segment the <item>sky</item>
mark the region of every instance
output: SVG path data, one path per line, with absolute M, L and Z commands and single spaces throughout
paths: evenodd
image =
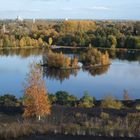
M 21 16 L 23 18 L 30 18 L 30 19 L 34 18 L 55 19 L 66 19 L 64 18 L 73 19 L 121 19 L 136 20 L 140 20 L 140 0 L 0 0 L 0 19 L 13 19 L 17 17 L 17 16 Z

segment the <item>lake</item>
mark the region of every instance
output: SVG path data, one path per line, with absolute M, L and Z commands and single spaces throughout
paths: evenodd
M 100 99 L 107 95 L 111 95 L 119 99 L 123 99 L 123 90 L 127 90 L 131 99 L 136 99 L 140 98 L 140 52 L 120 52 L 110 51 L 110 57 L 111 65 L 102 69 L 97 69 L 85 70 L 81 69 L 79 70 L 63 71 L 49 70 L 43 67 L 43 73 L 44 79 L 46 83 L 47 91 L 50 93 L 54 93 L 61 90 L 66 91 L 80 98 L 86 90 L 91 95 L 98 99 Z M 26 50 L 0 50 L 0 96 L 7 93 L 15 95 L 17 97 L 21 97 L 23 94 L 23 84 L 29 71 L 29 65 L 33 62 L 42 62 L 44 58 L 43 50 L 39 49 L 30 49 Z M 66 55 L 73 56 L 73 51 L 71 52 L 66 52 Z

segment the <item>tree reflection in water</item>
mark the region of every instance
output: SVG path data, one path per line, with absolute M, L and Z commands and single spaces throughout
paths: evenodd
M 0 56 L 20 56 L 22 58 L 27 58 L 31 56 L 38 56 L 42 55 L 43 51 L 43 49 L 39 48 L 30 48 L 26 49 L 22 48 L 20 49 L 6 49 L 0 50 Z
M 117 50 L 119 51 L 115 50 L 108 50 L 108 52 L 110 56 L 111 59 L 128 60 L 129 61 L 140 61 L 140 51 L 129 50 L 123 51 L 121 51 Z
M 87 71 L 90 75 L 95 77 L 97 75 L 101 75 L 107 72 L 110 66 L 108 65 L 109 66 L 97 67 L 93 68 L 83 69 L 83 71 Z
M 44 67 L 43 68 L 43 76 L 51 80 L 57 80 L 61 82 L 62 83 L 65 79 L 69 79 L 71 75 L 75 76 L 76 77 L 78 73 L 79 69 L 69 69 L 65 70 L 55 69 Z M 92 76 L 101 75 L 107 72 L 109 68 L 109 66 L 105 66 L 103 67 L 98 67 L 94 68 L 82 69 L 84 71 L 88 71 Z
M 51 68 L 43 67 L 43 73 L 44 77 L 46 77 L 51 80 L 58 80 L 62 83 L 65 79 L 69 79 L 70 77 L 70 75 L 72 75 L 76 77 L 78 72 L 78 69 L 69 69 L 65 70 L 55 69 Z

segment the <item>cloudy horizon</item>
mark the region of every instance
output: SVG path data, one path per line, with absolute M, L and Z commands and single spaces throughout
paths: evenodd
M 116 0 L 112 2 L 112 0 L 61 0 L 20 0 L 20 3 L 19 0 L 0 0 L 1 3 L 0 8 L 0 18 L 3 19 L 13 19 L 17 17 L 18 16 L 20 16 L 24 18 L 34 18 L 55 19 L 66 19 L 64 18 L 73 19 L 122 19 L 135 20 L 139 20 L 140 18 L 140 0 L 134 0 L 136 1 L 128 0 Z

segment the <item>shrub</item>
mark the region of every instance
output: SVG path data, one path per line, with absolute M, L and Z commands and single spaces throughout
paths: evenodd
M 108 96 L 104 98 L 101 102 L 101 107 L 106 108 L 119 109 L 123 108 L 122 107 L 122 103 L 118 101 L 116 101 L 112 96 Z
M 55 96 L 56 94 L 56 101 L 60 102 L 64 102 L 68 101 L 69 93 L 64 91 L 60 91 L 56 92 Z
M 8 94 L 7 94 L 3 96 L 0 96 L 0 105 L 9 106 L 14 106 L 18 105 L 18 101 L 15 96 Z
M 81 113 L 77 112 L 76 114 L 75 112 L 75 117 L 78 118 L 79 118 L 83 115 Z
M 78 107 L 89 108 L 93 107 L 94 105 L 93 100 L 94 102 L 94 98 L 90 97 L 87 92 L 85 92 L 83 97 L 81 98 L 79 103 L 78 106 Z
M 51 94 L 48 94 L 48 98 L 51 104 L 54 104 L 52 103 L 56 102 L 57 99 L 55 95 Z
M 136 105 L 136 109 L 139 110 L 140 110 L 140 105 Z
M 140 120 L 140 112 L 136 113 L 128 113 L 127 118 L 129 119 L 136 120 Z
M 61 105 L 75 106 L 75 101 L 76 103 L 77 99 L 75 96 L 69 94 L 68 92 L 64 91 L 60 91 L 56 92 L 54 96 L 56 97 L 54 97 L 56 102 Z
M 105 120 L 108 119 L 110 118 L 108 117 L 110 117 L 108 113 L 104 112 L 101 112 L 100 117 L 100 118 Z

